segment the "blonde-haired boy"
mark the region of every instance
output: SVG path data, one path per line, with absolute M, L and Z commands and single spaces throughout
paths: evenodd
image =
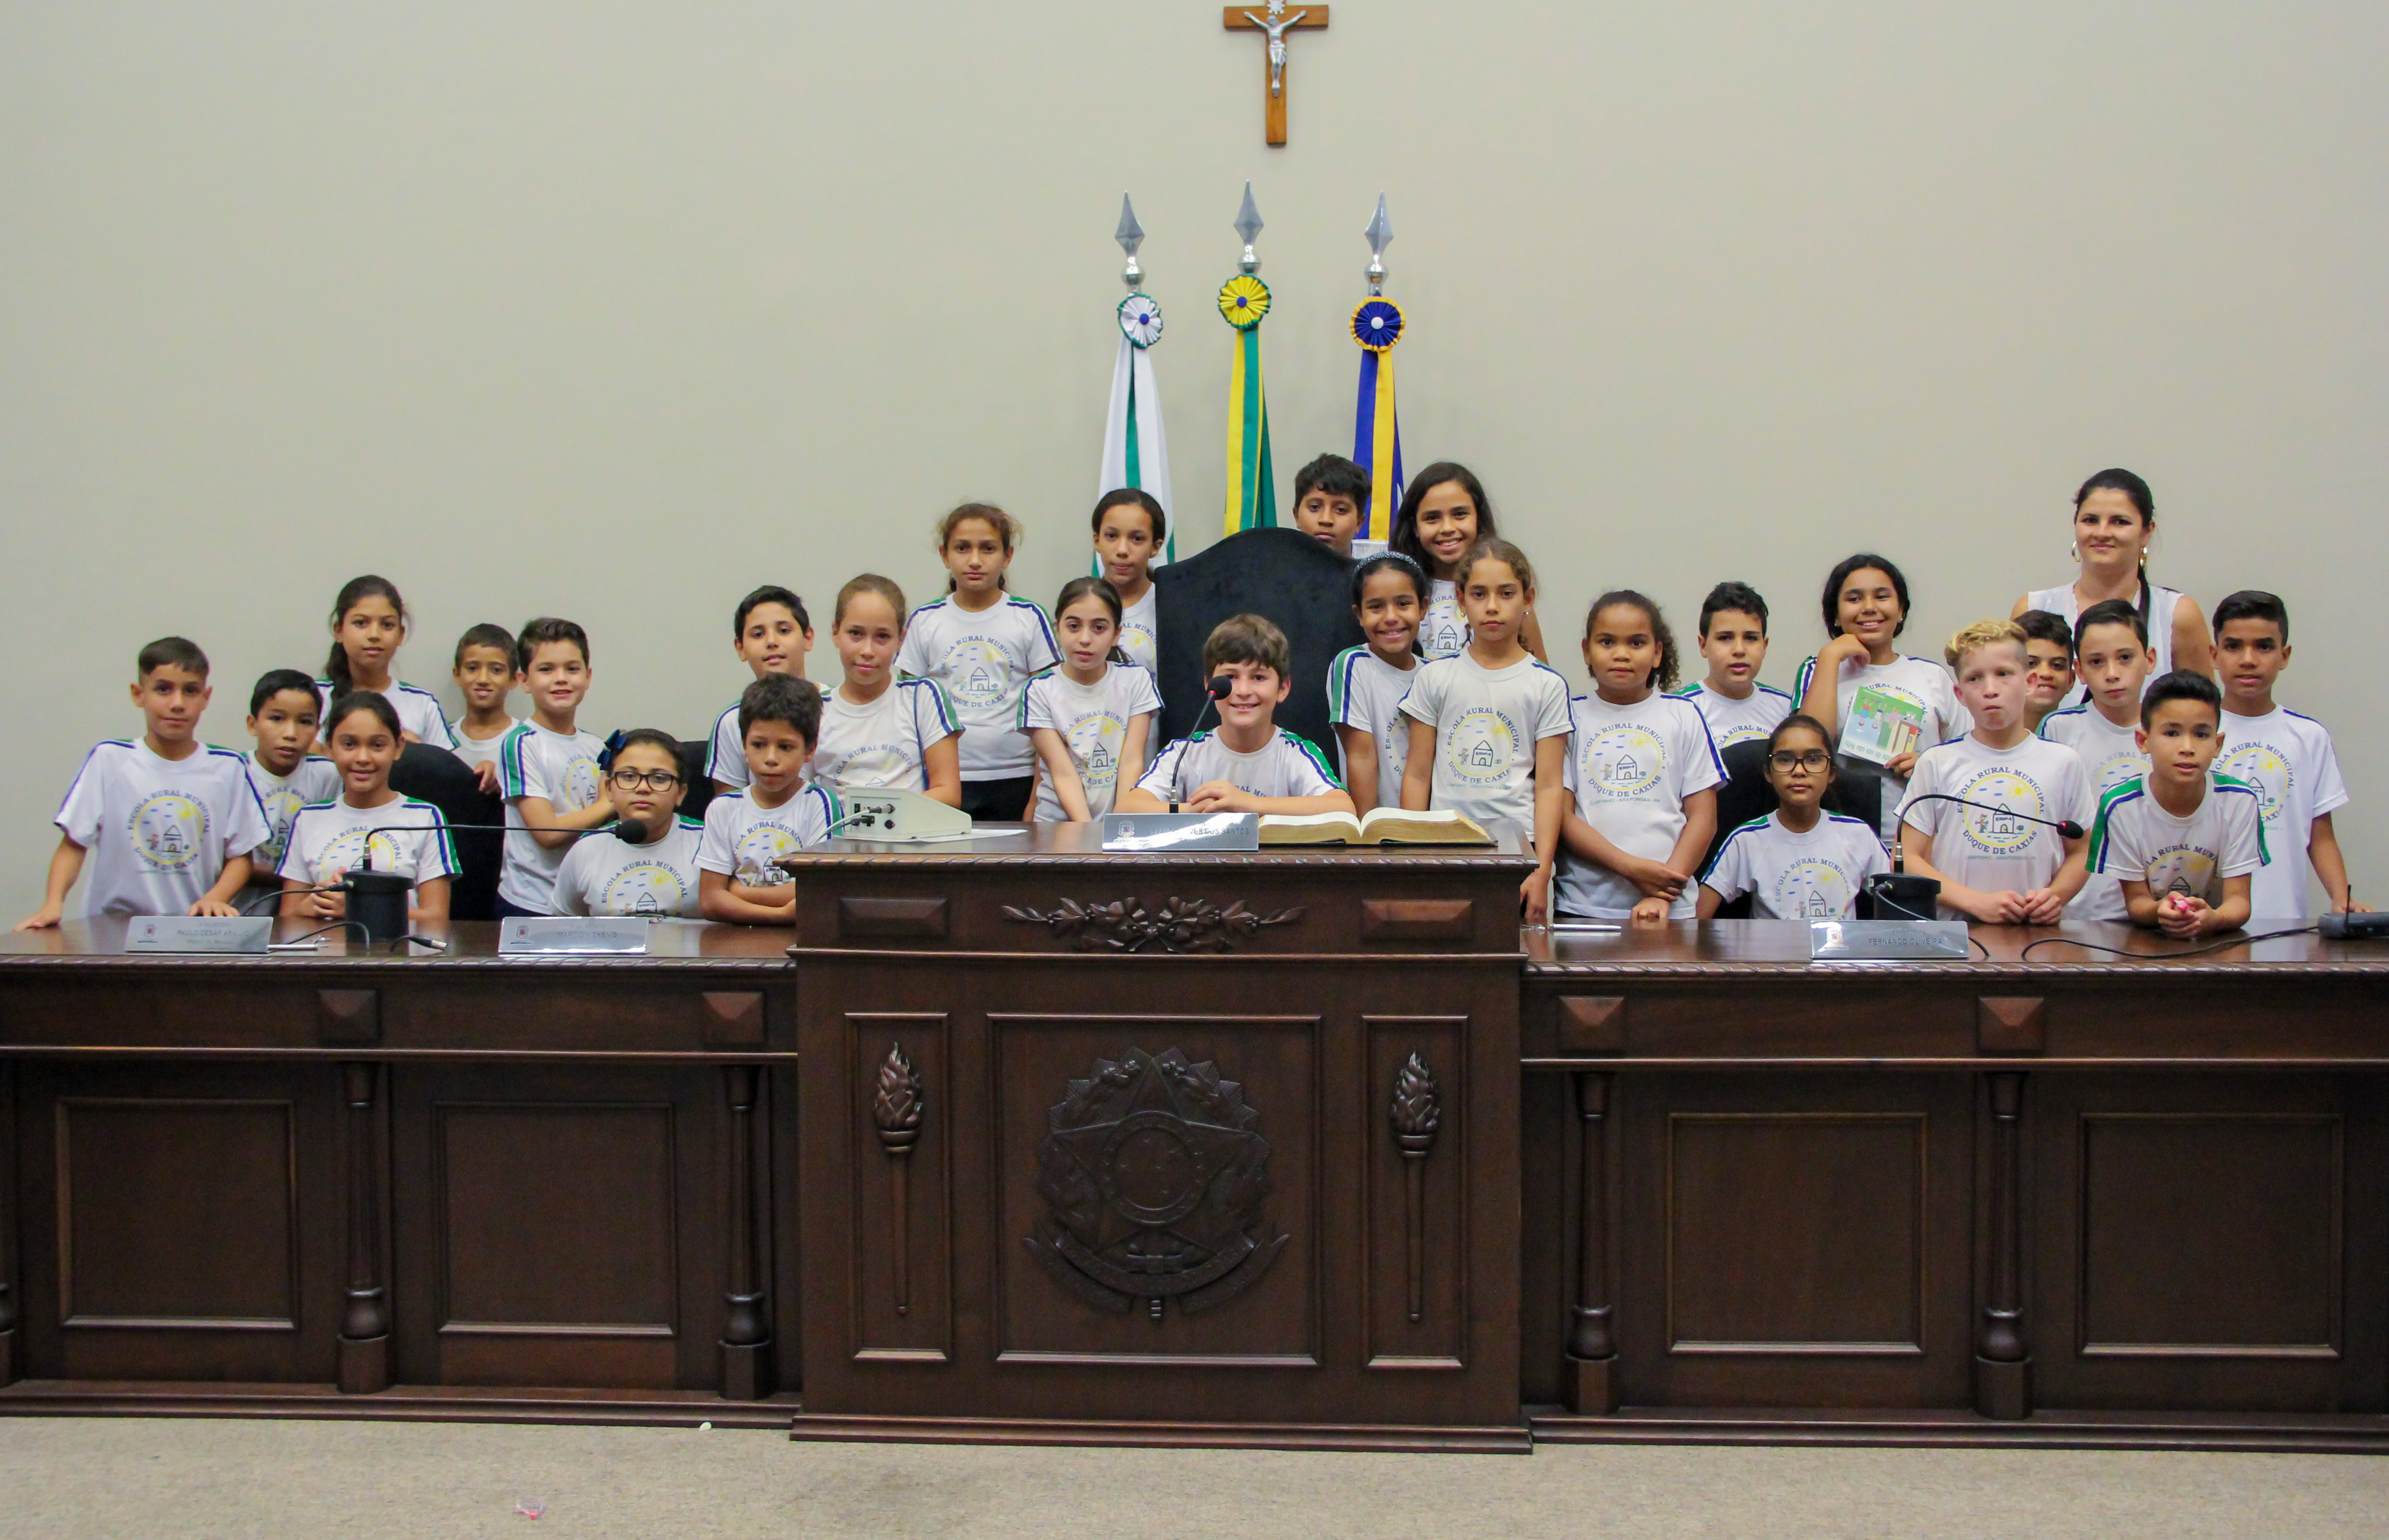
M 2027 717 L 2025 634 L 2013 621 L 1986 620 L 1968 626 L 1951 637 L 1945 655 L 1957 681 L 1956 693 L 1975 724 L 1968 735 L 1933 746 L 1919 757 L 1899 810 L 1906 872 L 1939 881 L 1941 916 L 1993 923 L 2053 923 L 2087 879 L 2084 827 L 2095 810 L 2086 770 L 2074 749 L 2033 736 Z

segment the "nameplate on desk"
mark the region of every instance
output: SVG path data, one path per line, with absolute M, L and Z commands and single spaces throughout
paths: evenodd
M 1967 926 L 1961 922 L 1852 920 L 1810 922 L 1811 962 L 1901 961 L 1966 961 L 1971 955 Z
M 1208 813 L 1109 814 L 1105 819 L 1102 848 L 1106 852 L 1135 852 L 1195 850 L 1257 852 L 1259 847 L 1259 814 L 1220 812 Z
M 140 952 L 263 954 L 267 952 L 275 922 L 272 917 L 158 916 L 134 918 L 128 922 L 125 942 L 127 951 Z
M 515 917 L 502 922 L 499 949 L 501 956 L 646 954 L 653 923 L 638 917 Z

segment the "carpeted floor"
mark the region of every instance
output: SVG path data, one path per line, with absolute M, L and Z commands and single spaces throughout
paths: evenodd
M 2369 1457 L 1545 1445 L 1530 1457 L 1008 1448 L 793 1443 L 774 1432 L 408 1423 L 0 1418 L 0 1534 L 69 1540 L 88 1536 L 518 1536 L 561 1535 L 1064 1537 L 1412 1537 L 1808 1536 L 2128 1537 L 2380 1536 L 2389 1525 L 2389 1461 Z

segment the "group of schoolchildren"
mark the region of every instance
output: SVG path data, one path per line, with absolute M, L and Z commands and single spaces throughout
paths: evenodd
M 1091 517 L 1097 573 L 1065 585 L 1051 613 L 1004 587 L 1022 528 L 997 506 L 964 503 L 936 526 L 948 592 L 914 609 L 894 580 L 866 573 L 840 588 L 828 618 L 841 681 L 824 690 L 804 678 L 814 622 L 793 591 L 760 587 L 736 607 L 733 645 L 754 680 L 717 721 L 705 762 L 714 790 L 701 821 L 684 817 L 681 745 L 652 728 L 599 738 L 578 721 L 594 674 L 587 632 L 563 618 L 471 628 L 454 651 L 461 720 L 392 672 L 408 618 L 396 587 L 365 576 L 339 593 L 325 678 L 275 669 L 250 694 L 247 756 L 203 745 L 196 728 L 211 696 L 205 655 L 179 637 L 143 648 L 133 692 L 147 731 L 94 747 L 63 803 L 44 905 L 19 928 L 55 925 L 80 874 L 95 914 L 279 912 L 338 923 L 343 874 L 361 866 L 412 877 L 412 918 L 444 920 L 457 857 L 438 810 L 391 788 L 391 770 L 409 742 L 455 753 L 505 805 L 499 914 L 644 914 L 786 924 L 795 910 L 786 857 L 838 833 L 842 789 L 908 787 L 983 820 L 1092 821 L 1112 812 L 1437 809 L 1518 825 L 1538 863 L 1520 892 L 1527 921 L 1706 919 L 1745 895 L 1757 918 L 1846 918 L 1866 881 L 1892 865 L 1937 881 L 1942 916 L 2000 924 L 2116 919 L 2186 937 L 2306 914 L 2310 871 L 2336 911 L 2352 906 L 2332 815 L 2347 800 L 2326 731 L 2273 699 L 2292 651 L 2287 609 L 2269 592 L 2237 592 L 2208 615 L 2145 576 L 2154 500 L 2129 471 L 2096 475 L 2075 497 L 2076 579 L 1957 632 L 1937 660 L 1899 653 L 1910 592 L 1891 560 L 1861 553 L 1834 566 L 1820 596 L 1826 641 L 1787 694 L 1761 683 L 1770 610 L 1747 584 L 1718 583 L 1698 613 L 1703 678 L 1679 690 L 1680 647 L 1656 602 L 1627 589 L 1590 605 L 1581 646 L 1591 692 L 1573 697 L 1544 653 L 1533 564 L 1498 532 L 1485 488 L 1464 465 L 1434 464 L 1405 489 L 1388 547 L 1352 565 L 1351 608 L 1365 642 L 1336 655 L 1323 681 L 1295 679 L 1284 632 L 1258 613 L 1219 624 L 1203 648 L 1218 725 L 1158 746 L 1153 565 L 1169 537 L 1162 507 L 1136 489 L 1106 493 Z M 1844 730 L 1867 689 L 1921 717 L 1920 747 L 1884 760 L 1879 825 L 1831 811 Z M 1366 470 L 1328 454 L 1297 476 L 1294 524 L 1349 559 L 1369 491 Z M 1775 809 L 1715 841 L 1725 748 L 1759 741 Z M 1295 688 L 1325 688 L 1335 757 L 1273 720 Z

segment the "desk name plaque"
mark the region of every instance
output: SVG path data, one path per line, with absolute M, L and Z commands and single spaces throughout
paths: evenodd
M 1259 815 L 1249 813 L 1108 814 L 1104 821 L 1103 849 L 1106 852 L 1141 852 L 1163 850 L 1199 850 L 1258 852 Z
M 275 921 L 271 917 L 147 916 L 128 921 L 124 948 L 131 952 L 264 954 L 268 949 Z
M 647 953 L 653 922 L 642 917 L 514 917 L 502 923 L 499 949 L 501 956 L 578 955 L 642 955 Z
M 1966 961 L 1971 955 L 1967 926 L 1961 922 L 1919 921 L 1812 921 L 1810 927 L 1811 963 L 1873 961 Z

